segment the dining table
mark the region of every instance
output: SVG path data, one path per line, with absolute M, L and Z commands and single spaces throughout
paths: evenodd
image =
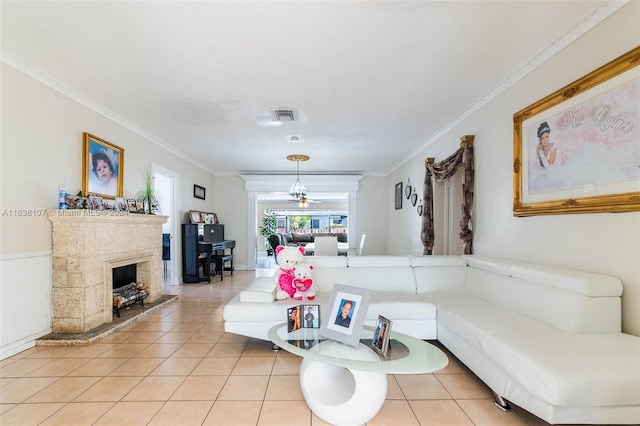
M 356 249 L 354 248 L 350 248 L 348 243 L 346 243 L 338 242 L 338 255 L 341 255 L 346 256 L 352 253 L 355 253 Z M 315 244 L 312 242 L 305 245 L 305 255 L 314 255 L 315 249 Z

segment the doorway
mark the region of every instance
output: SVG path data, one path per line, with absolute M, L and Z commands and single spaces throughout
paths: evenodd
M 163 239 L 163 285 L 179 285 L 179 270 L 177 260 L 178 256 L 177 243 L 179 239 L 175 237 L 178 235 L 178 220 L 176 220 L 176 195 L 179 175 L 172 171 L 155 165 L 153 166 L 154 184 L 154 188 L 158 195 L 161 214 L 169 217 L 162 227 Z

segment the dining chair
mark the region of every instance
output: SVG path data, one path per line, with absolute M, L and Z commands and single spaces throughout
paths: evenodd
M 324 236 L 320 237 L 316 236 L 314 239 L 314 256 L 338 256 L 338 242 L 336 236 Z
M 358 256 L 362 256 L 363 254 L 365 244 L 366 240 L 367 234 L 363 234 L 361 238 L 360 243 L 358 249 L 358 253 L 357 251 Z

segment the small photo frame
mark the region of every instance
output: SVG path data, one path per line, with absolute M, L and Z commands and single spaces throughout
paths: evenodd
M 100 211 L 104 210 L 103 198 L 99 196 L 95 195 L 90 195 L 89 198 L 90 206 L 92 210 L 95 210 Z
M 319 329 L 321 321 L 320 312 L 320 305 L 301 305 L 301 319 L 303 324 L 303 328 L 310 328 Z
M 219 224 L 219 221 L 216 213 L 213 213 L 214 220 L 214 224 Z
M 371 291 L 367 289 L 339 284 L 335 284 L 333 288 L 328 308 L 329 312 L 322 321 L 319 334 L 325 337 L 332 339 L 350 346 L 358 347 L 359 341 L 366 315 L 371 294 Z
M 190 210 L 189 215 L 191 223 L 194 224 L 201 223 L 202 221 L 201 212 L 199 211 Z
M 383 357 L 386 357 L 389 346 L 390 335 L 391 333 L 392 321 L 380 315 L 379 316 L 376 325 L 372 342 L 372 348 Z
M 116 211 L 116 203 L 115 199 L 105 199 L 107 198 L 103 199 L 103 210 L 108 211 Z
M 212 213 L 208 213 L 202 212 L 201 214 L 201 218 L 204 224 L 214 224 L 214 214 Z
M 87 198 L 85 197 L 74 195 L 68 195 L 65 197 L 65 201 L 69 209 L 84 209 L 88 208 L 87 203 Z
M 127 201 L 124 198 L 120 197 L 116 197 L 115 200 L 116 207 L 116 211 L 123 212 L 129 212 L 128 207 Z
M 194 198 L 205 200 L 206 194 L 206 189 L 203 187 L 194 184 L 193 194 Z
M 295 306 L 287 309 L 287 317 L 288 333 L 302 328 L 301 317 L 300 310 L 301 312 L 301 306 Z
M 135 214 L 138 213 L 137 208 L 137 203 L 136 199 L 132 198 L 126 200 L 127 206 L 127 210 L 131 213 Z
M 404 183 L 400 182 L 395 185 L 395 209 L 397 210 L 402 209 L 402 205 L 403 197 L 402 199 L 403 184 Z

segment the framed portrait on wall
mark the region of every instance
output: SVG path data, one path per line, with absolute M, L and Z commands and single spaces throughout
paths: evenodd
M 82 191 L 84 195 L 92 194 L 111 199 L 123 196 L 124 149 L 107 141 L 85 132 L 83 135 L 83 184 Z
M 627 212 L 640 210 L 640 169 L 638 165 L 640 152 L 640 46 L 514 114 L 514 193 L 513 216 L 525 216 L 580 213 Z

